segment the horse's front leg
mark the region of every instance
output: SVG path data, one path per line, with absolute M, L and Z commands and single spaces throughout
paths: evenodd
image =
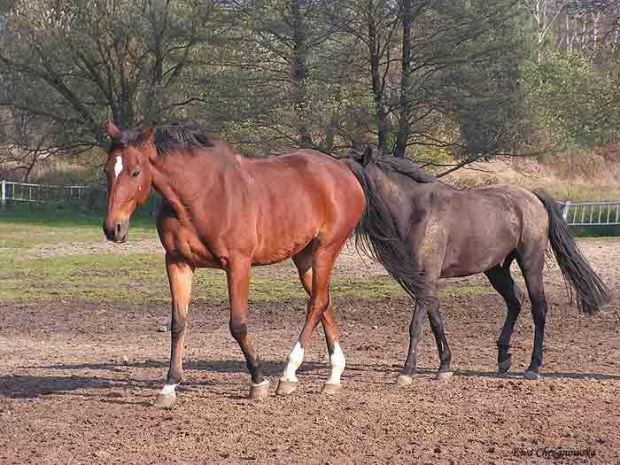
M 238 343 L 245 357 L 247 367 L 250 372 L 252 381 L 249 397 L 253 399 L 266 398 L 269 394 L 269 382 L 263 375 L 261 363 L 253 342 L 248 333 L 248 304 L 251 263 L 249 259 L 230 259 L 226 267 L 230 306 L 230 330 L 232 335 Z
M 416 372 L 417 368 L 417 358 L 418 344 L 422 333 L 422 329 L 425 316 L 429 313 L 433 315 L 437 314 L 439 310 L 439 303 L 437 281 L 427 279 L 423 302 L 416 304 L 413 314 L 410 326 L 410 338 L 409 347 L 405 364 L 402 371 L 397 378 L 396 384 L 400 386 L 408 385 L 412 383 L 412 374 Z
M 167 254 L 166 259 L 166 266 L 172 298 L 171 335 L 171 346 L 170 365 L 165 385 L 156 398 L 154 405 L 158 407 L 170 407 L 176 399 L 176 387 L 182 379 L 183 374 L 182 361 L 188 310 L 191 294 L 192 279 L 194 274 L 194 267 L 186 262 L 173 259 Z

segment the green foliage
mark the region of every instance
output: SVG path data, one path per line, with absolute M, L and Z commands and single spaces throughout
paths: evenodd
M 528 62 L 523 67 L 522 85 L 525 93 L 527 106 L 535 125 L 542 132 L 547 144 L 556 147 L 592 147 L 617 140 L 620 135 L 620 121 L 617 110 L 618 100 L 614 101 L 614 96 L 618 94 L 617 83 L 597 73 L 585 57 L 579 53 L 565 54 L 555 52 L 542 56 L 539 61 Z
M 195 119 L 219 133 L 245 153 L 255 157 L 282 153 L 297 147 L 309 147 L 340 155 L 362 142 L 381 141 L 384 150 L 443 165 L 455 156 L 490 157 L 500 154 L 537 153 L 562 146 L 590 147 L 616 140 L 619 135 L 620 69 L 615 48 L 593 54 L 584 48 L 569 54 L 554 14 L 531 10 L 533 3 L 510 0 L 446 0 L 411 2 L 380 0 L 249 0 L 230 2 L 186 0 L 135 2 L 16 0 L 1 4 L 6 26 L 0 30 L 0 101 L 18 120 L 26 122 L 20 134 L 7 134 L 21 161 L 57 154 L 53 149 L 81 150 L 90 144 L 105 147 L 103 123 L 111 117 L 121 126 Z M 410 70 L 404 68 L 406 45 L 410 45 Z M 411 27 L 411 39 L 403 41 L 406 21 Z M 90 173 L 79 174 L 91 183 L 97 181 Z M 411 3 L 411 15 L 404 15 L 404 5 Z
M 0 30 L 0 78 L 9 91 L 8 101 L 20 113 L 46 116 L 55 127 L 55 146 L 73 148 L 103 144 L 103 122 L 110 118 L 126 128 L 142 118 L 147 124 L 181 115 L 189 89 L 197 97 L 190 69 L 201 45 L 211 40 L 216 30 L 207 23 L 212 11 L 212 3 L 189 0 L 136 2 L 126 0 L 110 2 L 87 0 L 60 2 L 45 0 L 16 1 L 8 17 L 6 30 Z

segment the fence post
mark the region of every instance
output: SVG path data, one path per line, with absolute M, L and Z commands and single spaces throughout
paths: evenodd
M 568 200 L 567 200 L 564 205 L 563 211 L 562 215 L 564 220 L 567 221 L 568 213 L 571 202 Z
M 6 203 L 7 198 L 6 189 L 6 181 L 4 180 L 2 180 L 1 185 L 1 206 L 4 207 Z

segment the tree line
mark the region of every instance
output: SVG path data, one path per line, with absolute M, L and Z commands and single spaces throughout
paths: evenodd
M 0 161 L 13 160 L 13 168 L 26 175 L 38 160 L 57 154 L 73 154 L 106 145 L 102 123 L 111 118 L 118 126 L 151 125 L 191 119 L 201 122 L 251 156 L 263 156 L 301 147 L 338 155 L 374 141 L 385 155 L 408 156 L 447 172 L 483 157 L 532 155 L 569 147 L 591 147 L 618 140 L 620 91 L 620 0 L 54 0 L 0 0 Z

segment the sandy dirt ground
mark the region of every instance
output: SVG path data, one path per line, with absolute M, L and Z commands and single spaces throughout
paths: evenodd
M 411 305 L 405 297 L 362 299 L 351 297 L 335 299 L 343 346 L 348 362 L 340 395 L 326 396 L 319 393 L 328 373 L 322 331 L 316 334 L 299 374 L 300 389 L 288 398 L 275 397 L 275 384 L 301 328 L 306 304 L 300 300 L 252 304 L 252 329 L 271 382 L 272 396 L 262 401 L 247 400 L 249 378 L 237 345 L 229 334 L 226 305 L 195 305 L 186 342 L 185 377 L 174 408 L 162 411 L 150 405 L 166 374 L 170 334 L 156 329 L 168 323 L 168 307 L 159 303 L 136 306 L 61 300 L 20 303 L 0 301 L 0 463 L 72 464 L 219 463 L 405 464 L 416 463 L 620 463 L 620 306 L 616 298 L 601 314 L 587 318 L 570 306 L 557 268 L 551 266 L 546 278 L 550 309 L 548 314 L 543 379 L 533 382 L 520 379 L 530 359 L 533 331 L 528 305 L 524 309 L 512 340 L 513 365 L 510 378 L 496 378 L 496 340 L 505 314 L 502 299 L 494 294 L 445 298 L 441 306 L 453 355 L 454 379 L 447 384 L 434 380 L 433 372 L 438 365 L 435 344 L 427 324 L 420 348 L 420 372 L 409 387 L 398 388 L 393 384 L 404 358 Z M 582 242 L 582 248 L 617 296 L 620 285 L 620 242 Z M 340 259 L 337 273 L 383 273 L 379 267 L 368 270 L 349 252 Z M 149 244 L 130 253 L 155 252 L 158 246 Z M 482 276 L 464 282 L 487 286 Z M 60 253 L 58 247 L 46 249 L 45 254 Z

